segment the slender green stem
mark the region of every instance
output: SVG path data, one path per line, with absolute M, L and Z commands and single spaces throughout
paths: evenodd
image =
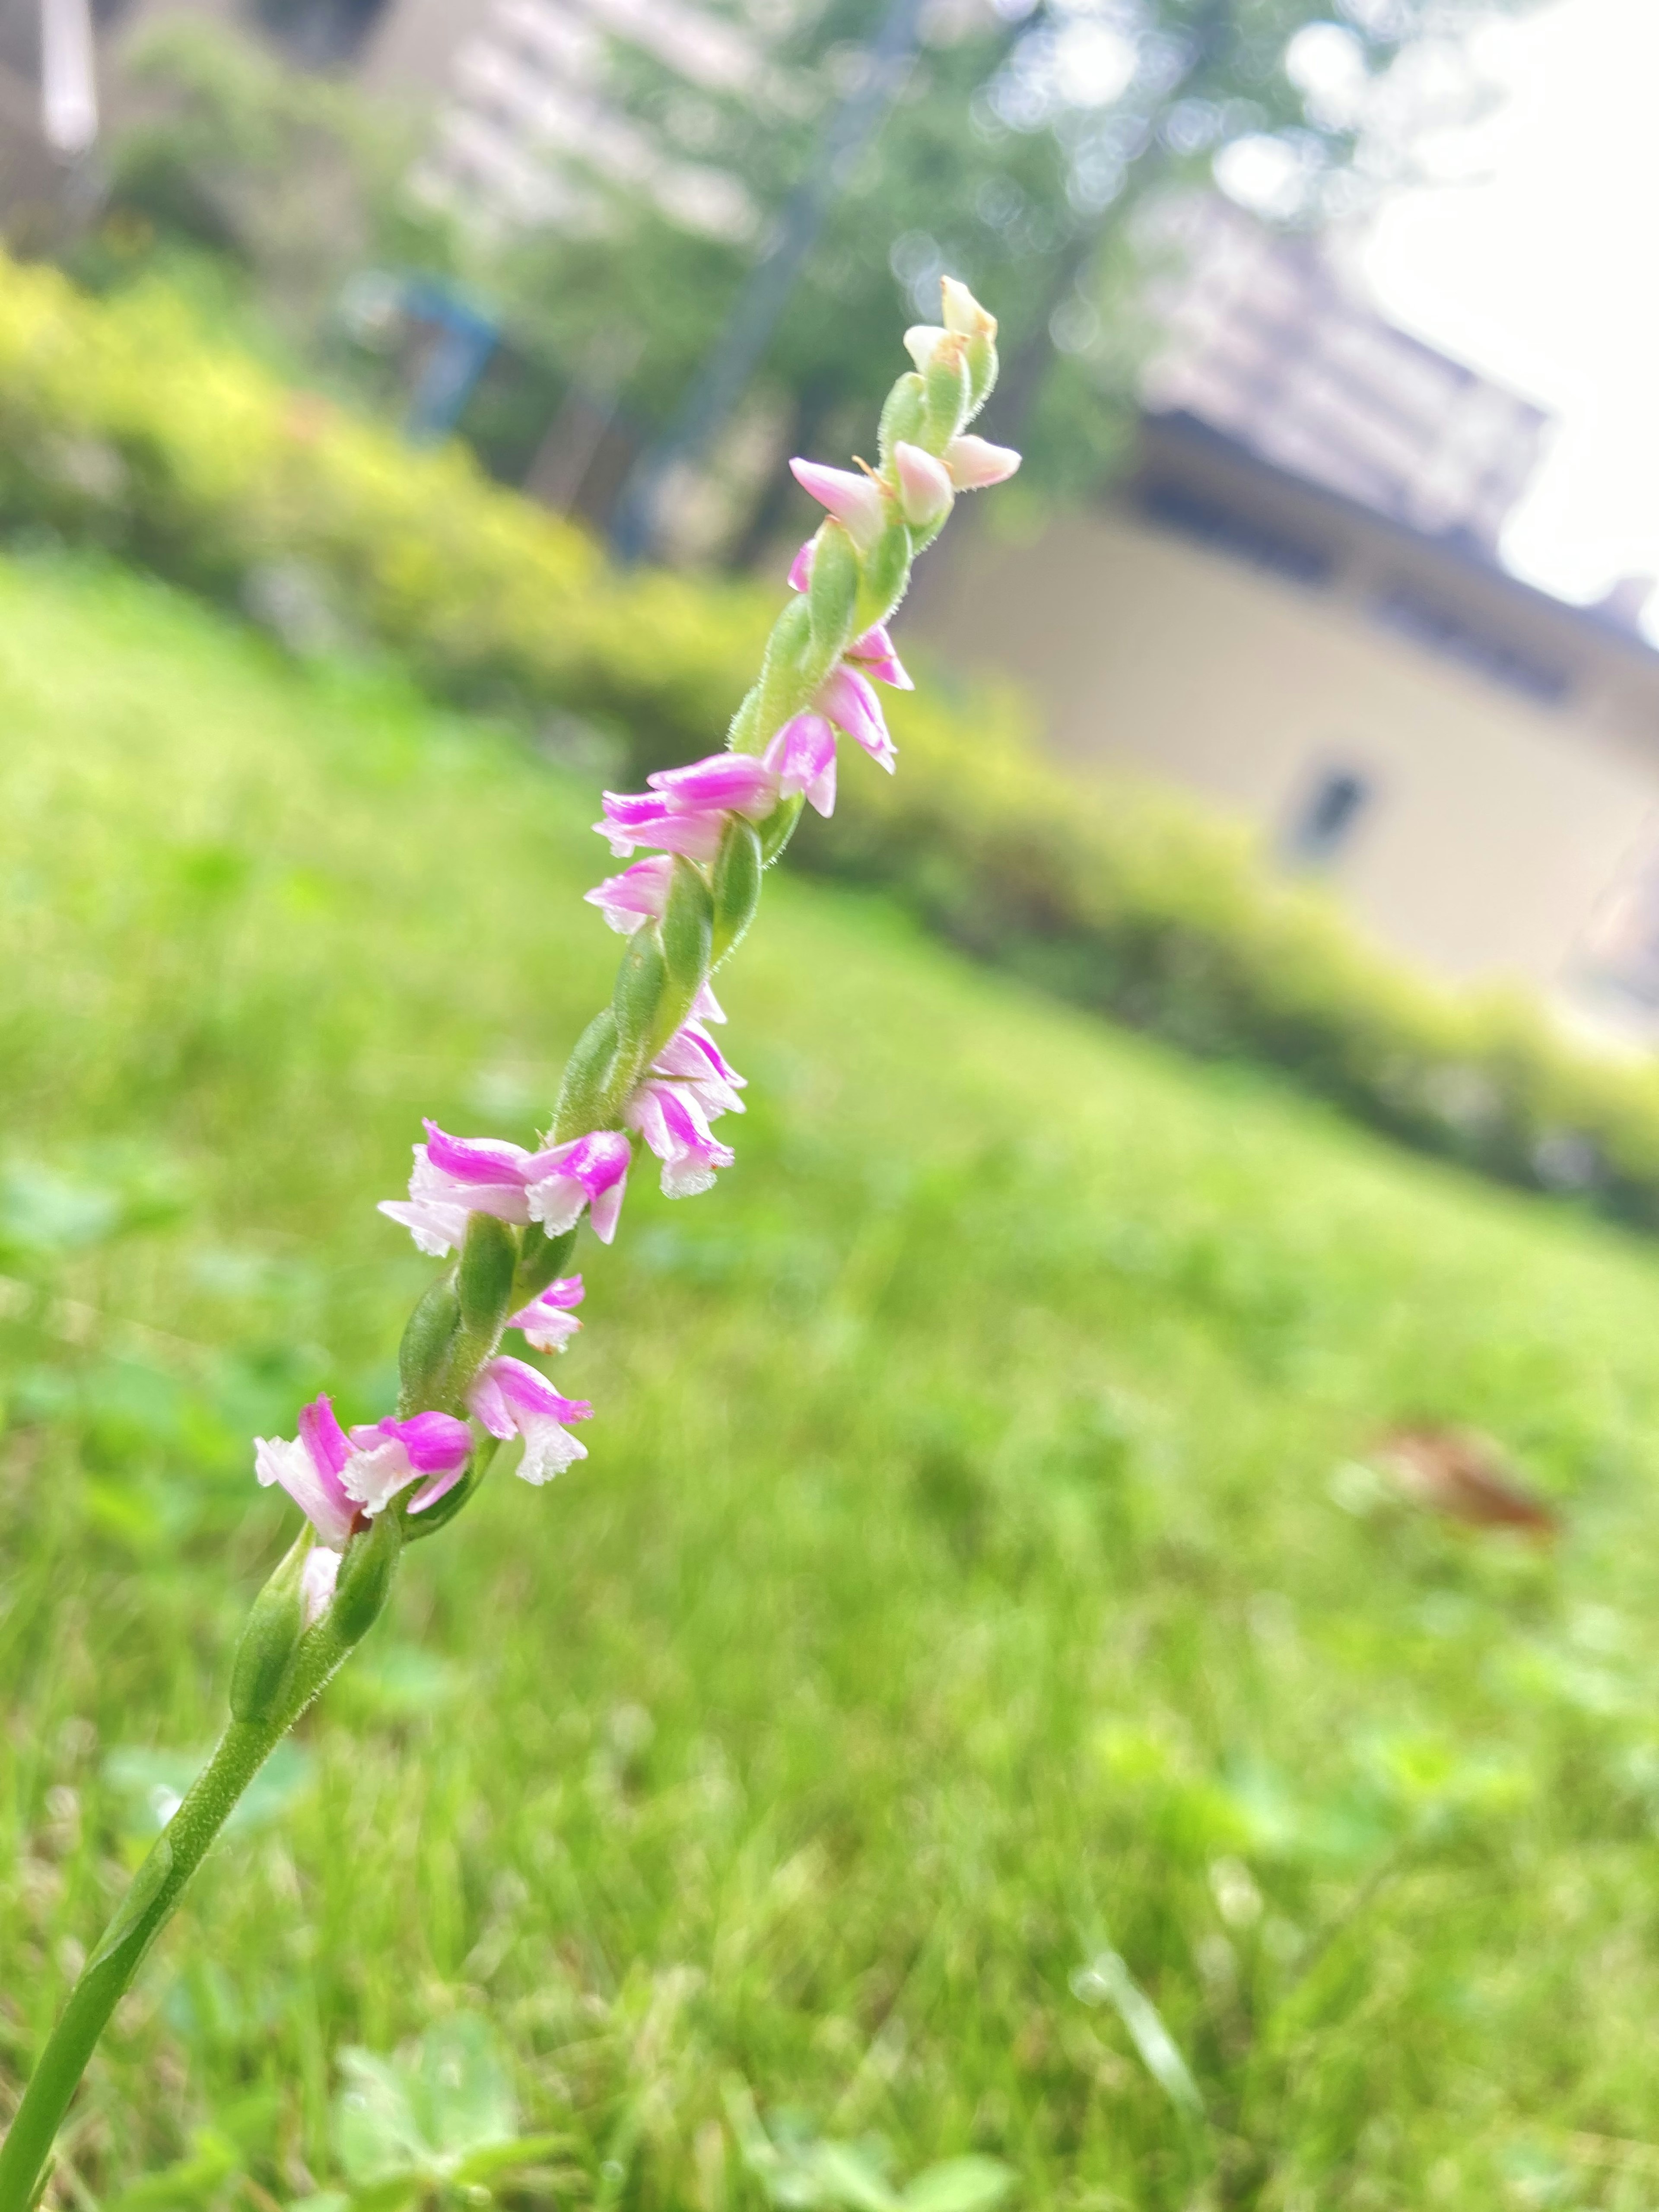
M 30 2212 L 44 2188 L 53 2141 L 101 2033 L 151 1946 L 174 1911 L 191 1878 L 269 1753 L 348 1656 L 358 1638 L 329 1616 L 303 1638 L 276 1709 L 259 1720 L 234 1720 L 140 1867 L 85 1967 L 40 2057 L 0 2150 L 0 2212 Z

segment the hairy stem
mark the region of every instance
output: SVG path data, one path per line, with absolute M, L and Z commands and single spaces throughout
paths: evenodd
M 53 2141 L 107 2021 L 155 1940 L 176 1909 L 192 1875 L 270 1752 L 347 1657 L 356 1642 L 325 1619 L 304 1638 L 276 1711 L 259 1721 L 233 1720 L 139 1869 L 82 1972 L 42 2052 L 0 2150 L 0 2212 L 31 2212 L 45 2188 Z

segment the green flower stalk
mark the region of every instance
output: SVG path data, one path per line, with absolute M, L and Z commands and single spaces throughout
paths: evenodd
M 848 472 L 798 459 L 792 470 L 827 515 L 790 568 L 791 599 L 775 623 L 758 679 L 736 713 L 723 753 L 649 777 L 644 793 L 605 793 L 599 830 L 629 866 L 586 895 L 628 942 L 610 1005 L 587 1026 L 568 1062 L 550 1131 L 536 1151 L 495 1138 L 456 1139 L 428 1121 L 405 1199 L 380 1207 L 447 1266 L 415 1307 L 403 1337 L 397 1414 L 344 1431 L 325 1395 L 301 1411 L 296 1437 L 255 1441 L 257 1478 L 289 1491 L 307 1523 L 256 1601 L 231 1667 L 230 1720 L 216 1750 L 145 1860 L 71 1993 L 0 2148 L 0 2212 L 28 2212 L 45 2187 L 53 2138 L 108 2018 L 247 1784 L 384 1610 L 404 1546 L 433 1534 L 465 1507 L 502 1442 L 518 1444 L 517 1474 L 542 1484 L 586 1452 L 571 1428 L 592 1409 L 561 1394 L 538 1367 L 501 1349 L 510 1328 L 537 1352 L 558 1352 L 578 1328 L 582 1279 L 566 1273 L 583 1215 L 602 1244 L 615 1239 L 629 1171 L 641 1151 L 655 1156 L 669 1197 L 706 1191 L 733 1156 L 711 1125 L 741 1110 L 743 1083 L 708 1029 L 725 1019 L 710 981 L 753 922 L 765 871 L 786 848 L 805 805 L 833 811 L 838 735 L 847 735 L 890 774 L 896 757 L 874 684 L 912 689 L 885 627 L 905 595 L 914 560 L 944 526 L 957 493 L 1006 479 L 1019 458 L 967 432 L 996 379 L 995 322 L 958 283 L 944 280 L 941 324 L 906 333 L 914 368 L 895 382 L 881 415 L 878 465 Z

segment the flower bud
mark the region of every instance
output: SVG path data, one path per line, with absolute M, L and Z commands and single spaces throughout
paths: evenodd
M 714 868 L 714 932 L 711 952 L 712 963 L 719 963 L 741 939 L 750 924 L 761 896 L 763 866 L 761 838 L 753 824 L 735 816 L 729 824 Z
M 512 1304 L 518 1256 L 516 1239 L 506 1223 L 485 1212 L 471 1212 L 456 1275 L 456 1289 L 462 1326 L 471 1335 L 494 1343 Z
M 939 453 L 962 428 L 970 406 L 971 387 L 966 359 L 966 341 L 956 334 L 947 332 L 932 351 L 924 376 L 925 392 L 922 441 L 932 452 Z
M 1006 481 L 1018 470 L 1022 457 L 1017 450 L 996 445 L 973 434 L 953 438 L 944 450 L 943 465 L 957 490 L 969 490 L 985 488 Z
M 969 377 L 969 403 L 964 420 L 969 420 L 979 412 L 995 382 L 997 369 L 995 343 L 998 327 L 997 319 L 982 308 L 965 286 L 948 276 L 941 280 L 943 319 L 945 328 L 965 340 L 964 357 Z
M 942 319 L 945 330 L 969 338 L 979 337 L 994 341 L 998 332 L 998 319 L 981 306 L 966 285 L 946 275 L 941 278 Z
M 239 1722 L 258 1723 L 270 1718 L 277 1704 L 283 1680 L 306 1627 L 301 1583 L 314 1538 L 313 1529 L 307 1524 L 269 1579 L 253 1604 L 234 1658 L 228 1699 L 233 1717 Z
M 860 552 L 872 543 L 884 525 L 884 502 L 878 485 L 865 475 L 835 469 L 796 457 L 788 464 L 799 483 L 845 526 Z
M 900 440 L 893 449 L 898 482 L 900 507 L 907 524 L 916 529 L 926 529 L 942 520 L 950 509 L 953 497 L 952 481 L 942 463 L 917 446 Z

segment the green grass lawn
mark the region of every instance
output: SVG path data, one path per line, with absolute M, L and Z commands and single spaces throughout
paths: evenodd
M 78 2106 L 57 2199 L 91 2212 L 221 2130 L 252 2179 L 176 2179 L 143 2202 L 262 2207 L 331 2184 L 328 2110 L 343 2045 L 386 2050 L 456 2008 L 489 2015 L 510 2051 L 526 2122 L 573 2138 L 560 2201 L 717 2211 L 761 2203 L 722 2118 L 731 2084 L 832 2137 L 884 2137 L 897 2175 L 968 2148 L 1007 2160 L 1025 2206 L 1386 2208 L 1659 2205 L 1659 1253 L 1389 1150 L 1253 1078 L 1196 1069 L 958 963 L 877 905 L 784 877 L 720 988 L 752 1106 L 716 1193 L 670 1206 L 637 1175 L 615 1249 L 584 1245 L 588 1321 L 558 1380 L 595 1402 L 588 1461 L 540 1493 L 503 1477 L 404 1570 L 392 1615 L 314 1715 L 143 1971 Z M 160 589 L 88 569 L 0 568 L 0 2086 L 17 2083 L 173 1779 L 215 1735 L 234 1630 L 292 1516 L 252 1480 L 250 1443 L 326 1385 L 356 1419 L 386 1409 L 401 1318 L 431 1271 L 372 1204 L 400 1190 L 420 1117 L 527 1140 L 617 949 L 578 892 L 608 868 L 591 788 L 374 676 L 303 672 Z M 1350 1463 L 1383 1423 L 1419 1414 L 1491 1430 L 1567 1517 L 1554 1555 L 1363 1505 Z M 1202 2093 L 1195 2119 L 1142 2061 L 1107 1949 L 1154 2003 Z

